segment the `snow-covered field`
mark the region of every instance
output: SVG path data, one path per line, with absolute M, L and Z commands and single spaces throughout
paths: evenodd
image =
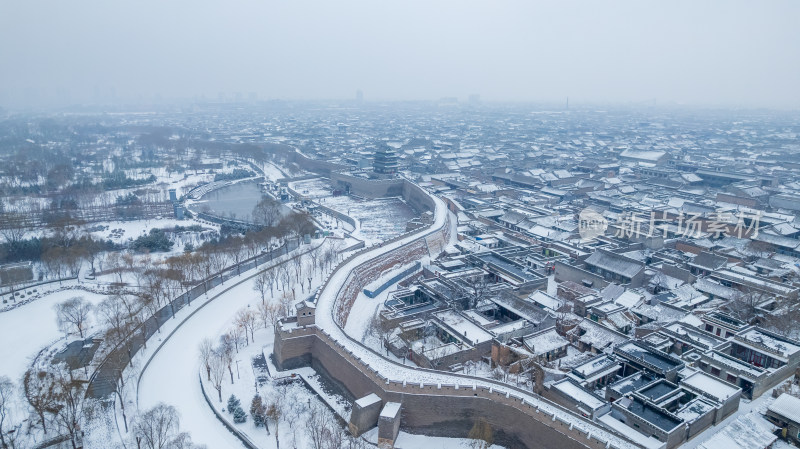
M 273 182 L 277 181 L 277 180 L 285 177 L 284 173 L 283 173 L 279 167 L 272 163 L 267 163 L 262 166 L 265 176 L 266 180 Z
M 68 289 L 51 293 L 37 300 L 18 308 L 0 313 L 0 362 L 0 376 L 7 376 L 15 382 L 19 382 L 34 356 L 43 348 L 52 344 L 58 340 L 64 338 L 64 334 L 58 330 L 56 319 L 55 305 L 65 300 L 75 297 L 81 297 L 96 305 L 104 296 L 78 289 Z
M 289 187 L 296 191 L 305 197 L 316 199 L 328 197 L 331 197 L 331 188 L 330 183 L 325 179 L 318 178 L 293 182 L 289 183 Z
M 388 240 L 405 232 L 407 222 L 416 216 L 415 212 L 401 199 L 395 198 L 364 200 L 342 195 L 344 196 L 320 198 L 319 203 L 355 219 L 359 222 L 358 229 L 354 232 L 354 236 L 364 240 L 369 244 L 373 244 Z
M 95 305 L 102 300 L 105 296 L 74 288 L 67 288 L 49 292 L 32 302 L 11 310 L 0 312 L 0 376 L 6 376 L 15 384 L 18 395 L 10 399 L 10 422 L 20 423 L 28 417 L 29 406 L 22 394 L 21 386 L 23 376 L 39 352 L 45 348 L 58 349 L 79 338 L 75 335 L 66 336 L 58 329 L 54 305 L 71 298 L 80 297 Z M 37 427 L 30 435 L 26 434 L 18 443 L 25 447 L 45 438 Z M 86 335 L 90 337 L 97 329 L 96 325 L 87 330 Z M 46 288 L 58 288 L 57 283 Z M 55 435 L 52 431 L 45 437 L 51 437 Z
M 200 224 L 193 220 L 178 220 L 170 218 L 163 218 L 161 219 L 121 221 L 115 221 L 94 223 L 86 227 L 92 229 L 91 234 L 94 238 L 102 240 L 110 240 L 115 243 L 120 244 L 127 242 L 130 239 L 135 239 L 140 236 L 148 233 L 152 229 L 157 228 L 164 229 L 179 226 L 185 227 Z M 203 224 L 204 229 L 217 230 L 215 226 Z

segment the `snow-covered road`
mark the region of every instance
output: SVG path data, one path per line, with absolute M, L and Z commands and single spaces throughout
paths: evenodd
M 181 430 L 189 432 L 193 441 L 214 448 L 242 447 L 242 443 L 219 422 L 203 398 L 199 382 L 198 344 L 206 336 L 215 340 L 230 327 L 236 313 L 244 307 L 254 308 L 261 298 L 253 289 L 255 271 L 243 273 L 248 278 L 243 281 L 239 278 L 232 279 L 225 285 L 218 286 L 209 291 L 210 299 L 199 298 L 194 303 L 205 302 L 191 317 L 179 318 L 185 320 L 173 333 L 169 334 L 170 328 L 152 338 L 148 343 L 150 350 L 161 343 L 161 339 L 166 339 L 158 352 L 151 356 L 149 352 L 144 357 L 150 357 L 150 363 L 145 367 L 138 385 L 137 401 L 140 410 L 145 410 L 160 402 L 164 402 L 177 408 L 181 417 Z M 317 287 L 321 281 L 317 275 L 312 286 Z M 274 290 L 276 298 L 281 292 Z M 212 395 L 217 392 L 206 392 Z
M 213 300 L 198 311 L 177 330 L 165 343 L 154 357 L 144 372 L 139 385 L 139 409 L 146 409 L 162 402 L 175 406 L 181 414 L 181 429 L 190 433 L 194 442 L 204 444 L 211 448 L 224 448 L 241 447 L 241 442 L 223 427 L 209 408 L 202 395 L 198 379 L 198 343 L 205 337 L 217 338 L 229 325 L 238 310 L 259 299 L 252 289 L 252 281 L 246 281 L 226 292 L 217 300 Z

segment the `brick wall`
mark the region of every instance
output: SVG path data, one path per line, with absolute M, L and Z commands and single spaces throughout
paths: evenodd
M 569 423 L 554 417 L 514 396 L 483 387 L 430 384 L 413 384 L 386 380 L 371 370 L 342 346 L 338 345 L 322 331 L 315 327 L 310 327 L 289 332 L 277 331 L 274 356 L 278 368 L 285 369 L 306 361 L 351 401 L 374 392 L 384 401 L 402 402 L 402 429 L 412 433 L 465 438 L 478 418 L 486 419 L 494 430 L 496 443 L 511 448 L 606 448 L 606 443 L 588 435 Z

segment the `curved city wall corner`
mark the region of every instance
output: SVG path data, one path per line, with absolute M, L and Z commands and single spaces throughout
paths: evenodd
M 412 433 L 454 437 L 465 437 L 478 417 L 485 419 L 496 429 L 497 442 L 508 447 L 546 448 L 551 447 L 579 448 L 588 447 L 639 447 L 622 438 L 606 439 L 601 434 L 613 434 L 552 403 L 547 402 L 548 406 L 559 409 L 560 415 L 546 413 L 537 406 L 526 402 L 524 398 L 510 393 L 513 387 L 502 387 L 509 392 L 494 391 L 492 387 L 460 388 L 456 385 L 418 383 L 414 384 L 389 380 L 324 330 L 314 325 L 299 328 L 281 323 L 275 330 L 274 358 L 277 368 L 284 369 L 310 365 L 333 384 L 340 386 L 346 397 L 355 398 L 375 394 L 383 400 L 402 404 L 401 426 Z M 337 291 L 334 308 L 346 307 L 340 311 L 332 310 L 333 316 L 339 316 L 338 325 L 342 325 L 352 305 L 345 294 L 342 302 L 342 291 L 349 292 L 353 285 L 361 289 L 373 279 L 369 277 L 351 276 L 353 271 L 373 267 L 388 258 L 391 262 L 393 257 L 423 242 L 427 251 L 430 236 L 450 237 L 449 214 L 444 227 L 427 232 L 417 230 L 419 238 L 384 253 L 376 260 L 370 259 L 353 268 Z M 337 272 L 359 256 L 375 248 L 369 248 L 350 256 L 336 267 L 314 297 L 316 303 Z M 430 241 L 441 249 L 443 242 Z M 469 382 L 469 376 L 458 376 Z M 484 384 L 488 380 L 475 378 Z M 353 344 L 361 344 L 351 339 Z

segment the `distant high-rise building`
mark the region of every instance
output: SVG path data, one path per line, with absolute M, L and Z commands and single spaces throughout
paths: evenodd
M 356 101 L 359 103 L 363 102 L 363 94 L 362 90 L 358 89 L 356 92 Z
M 398 163 L 398 158 L 395 150 L 387 145 L 380 145 L 375 153 L 373 166 L 376 173 L 383 174 L 393 174 L 397 172 L 399 166 Z
M 478 94 L 470 94 L 468 98 L 469 103 L 474 104 L 479 104 L 480 102 L 480 95 Z

